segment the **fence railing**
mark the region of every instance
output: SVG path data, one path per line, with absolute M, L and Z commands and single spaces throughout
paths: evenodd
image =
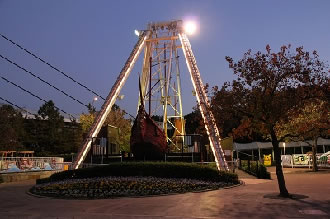
M 259 161 L 255 161 L 251 160 L 247 159 L 249 160 L 239 160 L 238 163 L 238 168 L 250 174 L 251 175 L 255 176 L 258 178 L 266 179 L 270 179 L 271 177 L 270 173 L 268 172 L 266 167 Z

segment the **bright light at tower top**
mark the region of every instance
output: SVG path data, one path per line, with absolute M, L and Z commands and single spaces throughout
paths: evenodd
M 184 22 L 184 23 L 183 27 L 186 34 L 191 35 L 195 33 L 197 29 L 197 26 L 195 22 L 191 21 L 188 21 Z

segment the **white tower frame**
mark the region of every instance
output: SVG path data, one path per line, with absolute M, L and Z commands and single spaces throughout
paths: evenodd
M 177 23 L 173 22 L 174 25 L 168 25 L 168 21 L 164 26 L 163 23 L 151 23 L 148 25 L 149 37 L 146 41 L 142 71 L 141 82 L 141 87 L 146 109 L 151 108 L 149 109 L 150 115 L 157 115 L 162 117 L 162 127 L 169 144 L 176 146 L 176 140 L 173 141 L 171 136 L 168 135 L 168 127 L 172 128 L 176 134 L 182 136 L 185 134 L 184 127 L 184 120 L 182 108 L 181 87 L 179 64 L 178 49 L 182 47 L 177 45 L 179 42 Z M 175 124 L 175 120 L 179 120 L 178 126 Z M 183 144 L 183 136 L 181 140 Z

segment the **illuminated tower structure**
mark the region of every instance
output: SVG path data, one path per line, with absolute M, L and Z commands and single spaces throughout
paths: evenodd
M 146 40 L 144 52 L 144 57 L 141 80 L 141 87 L 144 98 L 144 104 L 149 111 L 149 115 L 156 115 L 159 120 L 160 125 L 163 129 L 168 142 L 171 147 L 180 151 L 181 147 L 177 144 L 183 144 L 183 136 L 185 133 L 184 121 L 182 109 L 181 86 L 179 60 L 178 49 L 182 47 L 178 36 L 179 32 L 177 26 L 182 24 L 175 21 L 171 22 L 150 23 L 147 28 L 148 32 L 148 39 Z M 172 134 L 167 133 L 169 128 L 173 130 Z
M 182 48 L 193 86 L 195 91 L 198 104 L 205 126 L 218 169 L 228 170 L 228 166 L 222 149 L 220 143 L 220 137 L 218 129 L 212 113 L 210 109 L 210 105 L 204 87 L 190 43 L 185 32 L 192 30 L 188 22 L 188 29 L 184 29 L 184 23 L 180 20 L 175 21 L 150 23 L 145 31 L 135 31 L 139 38 L 110 92 L 106 99 L 76 157 L 73 164 L 75 170 L 81 166 L 91 147 L 91 138 L 96 137 L 127 79 L 139 55 L 144 47 L 144 56 L 142 72 L 140 80 L 141 84 L 141 90 L 144 97 L 145 105 L 148 106 L 147 101 L 151 106 L 148 113 L 152 115 L 157 115 L 157 111 L 161 111 L 162 119 L 162 126 L 167 137 L 169 144 L 176 145 L 172 137 L 167 135 L 168 125 L 175 129 L 175 134 L 180 135 L 184 134 L 184 125 L 182 111 L 181 89 L 180 74 L 178 56 L 178 49 Z

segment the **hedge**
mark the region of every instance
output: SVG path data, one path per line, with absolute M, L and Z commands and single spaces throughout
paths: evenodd
M 257 177 L 261 179 L 271 179 L 271 175 L 267 170 L 267 169 L 263 164 L 258 161 L 250 161 L 250 168 L 247 160 L 242 160 L 241 163 L 240 169 L 241 169 L 246 172 Z
M 182 178 L 202 180 L 216 182 L 223 182 L 238 183 L 238 178 L 237 174 L 221 171 L 220 172 L 215 169 L 211 167 L 197 164 L 190 163 L 174 162 L 122 162 L 118 163 L 112 163 L 108 165 L 97 166 L 93 167 L 74 170 L 69 170 L 53 174 L 53 175 L 48 178 L 40 179 L 37 180 L 37 184 L 59 181 L 67 179 L 80 179 L 97 177 L 120 176 L 149 176 L 163 178 Z

